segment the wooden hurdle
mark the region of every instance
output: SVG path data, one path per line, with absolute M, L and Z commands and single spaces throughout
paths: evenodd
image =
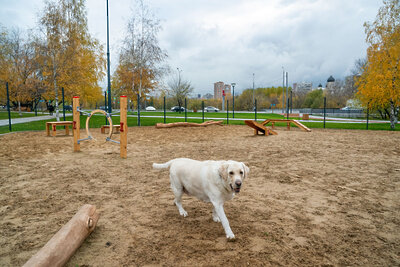
M 110 123 L 110 128 L 113 128 L 111 117 L 103 110 L 95 110 L 91 113 L 86 122 L 86 131 L 88 135 L 88 138 L 80 139 L 80 111 L 79 96 L 74 96 L 73 99 L 73 123 L 74 145 L 74 152 L 80 151 L 80 141 L 84 140 L 88 140 L 92 139 L 89 130 L 89 120 L 91 116 L 95 113 L 101 112 L 106 115 Z M 128 131 L 127 122 L 127 96 L 120 96 L 120 126 L 119 124 L 120 131 L 120 142 L 115 141 L 111 139 L 112 133 L 111 129 L 109 135 L 106 140 L 121 144 L 120 145 L 120 158 L 127 158 L 127 129 Z

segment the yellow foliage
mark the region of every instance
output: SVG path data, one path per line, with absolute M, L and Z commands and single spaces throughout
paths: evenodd
M 372 25 L 368 23 L 365 24 L 367 36 L 367 41 L 371 44 L 367 51 L 367 57 L 368 61 L 362 74 L 357 81 L 358 88 L 358 95 L 365 106 L 369 104 L 369 108 L 386 108 L 390 106 L 400 107 L 400 70 L 399 66 L 400 58 L 400 9 L 398 0 L 392 0 L 390 1 L 384 1 L 385 6 L 380 9 L 376 20 Z

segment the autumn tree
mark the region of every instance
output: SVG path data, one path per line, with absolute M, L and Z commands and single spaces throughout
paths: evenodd
M 11 48 L 8 41 L 8 31 L 0 25 L 0 98 L 1 104 L 5 104 L 6 102 L 6 95 L 5 84 L 8 80 L 10 61 Z
M 27 38 L 19 29 L 15 29 L 10 32 L 8 44 L 9 42 L 10 49 L 9 55 L 10 59 L 8 79 L 10 86 L 10 95 L 12 100 L 17 102 L 20 114 L 22 117 L 21 110 L 21 102 L 25 103 L 32 102 L 33 96 L 33 87 L 34 83 L 33 79 L 35 79 L 34 72 L 36 71 L 35 56 L 35 50 L 32 45 L 32 41 Z
M 98 83 L 104 75 L 105 61 L 102 52 L 102 47 L 97 40 L 90 36 L 88 31 L 87 18 L 85 6 L 85 0 L 59 0 L 55 1 L 46 1 L 43 14 L 40 19 L 40 26 L 44 36 L 43 40 L 40 45 L 40 60 L 42 67 L 42 73 L 45 86 L 53 88 L 53 92 L 47 92 L 47 97 L 55 99 L 57 121 L 59 118 L 59 92 L 61 87 L 64 87 L 67 98 L 72 98 L 73 95 L 80 95 L 84 101 L 94 102 L 102 98 L 101 89 Z
M 123 94 L 128 95 L 131 99 L 138 95 L 144 97 L 152 91 L 156 89 L 160 82 L 162 77 L 166 72 L 167 68 L 162 65 L 167 56 L 166 52 L 160 48 L 158 40 L 158 34 L 161 29 L 160 21 L 156 18 L 148 7 L 141 0 L 136 2 L 137 7 L 128 22 L 127 26 L 127 30 L 120 53 L 118 65 L 113 77 L 113 92 L 117 95 Z
M 358 86 L 358 94 L 362 102 L 370 108 L 381 108 L 389 111 L 390 116 L 391 128 L 394 129 L 398 119 L 400 103 L 400 71 L 399 67 L 400 55 L 400 7 L 399 0 L 385 0 L 382 7 L 379 10 L 376 18 L 373 23 L 366 22 L 364 24 L 366 36 L 366 40 L 369 45 L 367 52 L 367 62 L 361 75 L 357 82 Z
M 315 89 L 317 90 L 313 90 L 308 93 L 307 94 L 304 101 L 303 107 L 312 108 L 321 108 L 323 107 L 323 103 L 324 93 L 322 89 Z

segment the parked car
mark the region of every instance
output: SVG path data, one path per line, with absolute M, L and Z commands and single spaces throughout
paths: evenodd
M 152 106 L 148 106 L 148 108 L 147 106 L 145 110 L 148 111 L 156 111 L 156 109 Z
M 178 111 L 183 112 L 185 111 L 185 108 L 183 107 L 175 106 L 171 108 L 171 111 L 176 112 L 180 112 Z
M 220 110 L 217 108 L 212 106 L 209 106 L 205 107 L 204 111 L 209 112 L 217 112 Z
M 65 105 L 64 108 L 66 111 L 72 111 L 72 105 Z

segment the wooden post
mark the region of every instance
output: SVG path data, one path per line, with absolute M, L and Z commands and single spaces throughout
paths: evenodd
M 68 223 L 63 226 L 42 248 L 23 265 L 24 267 L 54 266 L 64 266 L 75 252 L 94 229 L 99 218 L 99 214 L 94 205 L 85 204 L 71 219 Z
M 74 152 L 80 151 L 80 144 L 78 144 L 78 140 L 80 139 L 80 113 L 77 109 L 79 106 L 79 98 L 78 96 L 74 96 L 73 99 L 73 124 L 72 129 L 73 127 L 74 143 Z
M 120 99 L 120 157 L 123 158 L 127 158 L 127 132 L 128 128 L 127 125 L 127 97 L 125 96 L 121 96 Z

